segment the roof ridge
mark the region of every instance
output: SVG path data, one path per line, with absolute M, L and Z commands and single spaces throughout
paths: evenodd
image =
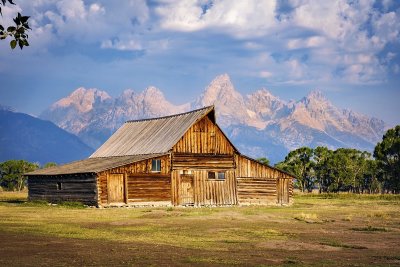
M 84 159 L 101 158 L 117 158 L 126 157 L 143 156 L 150 156 L 161 155 L 165 155 L 169 153 L 170 152 L 164 152 L 160 153 L 148 153 L 140 154 L 124 155 L 108 156 L 94 157 L 90 157 Z
M 156 120 L 170 118 L 184 115 L 197 112 L 201 110 L 212 109 L 210 110 L 215 109 L 215 106 L 213 105 L 209 105 L 211 106 L 206 106 L 201 108 L 189 111 L 181 113 L 175 114 L 159 117 L 150 118 L 134 120 L 129 120 L 124 123 L 129 123 L 145 121 Z

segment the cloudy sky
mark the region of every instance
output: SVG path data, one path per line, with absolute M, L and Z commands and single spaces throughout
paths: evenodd
M 15 0 L 18 6 L 6 6 L 3 10 L 2 24 L 9 24 L 16 11 L 31 16 L 30 23 L 32 30 L 29 36 L 30 47 L 12 50 L 6 41 L 0 41 L 0 104 L 14 107 L 19 111 L 37 115 L 47 106 L 81 86 L 106 90 L 111 96 L 117 96 L 125 89 L 130 88 L 138 92 L 151 85 L 159 87 L 173 104 L 181 104 L 192 100 L 199 95 L 215 76 L 226 72 L 230 75 L 235 86 L 244 95 L 263 87 L 285 100 L 301 98 L 311 90 L 319 89 L 337 106 L 382 118 L 390 124 L 400 124 L 400 1 L 393 0 L 371 1 L 357 1 L 267 0 L 175 1 L 163 0 L 159 1 L 59 0 Z

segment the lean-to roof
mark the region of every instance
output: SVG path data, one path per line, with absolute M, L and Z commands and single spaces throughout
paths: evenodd
M 172 148 L 186 132 L 191 126 L 208 114 L 211 113 L 213 120 L 215 115 L 213 106 L 207 107 L 180 114 L 179 114 L 151 119 L 146 119 L 127 122 L 120 128 L 98 149 L 89 158 L 135 155 L 142 154 L 165 153 L 172 149 Z
M 126 156 L 108 157 L 104 157 L 90 158 L 58 166 L 51 167 L 43 169 L 39 169 L 35 171 L 24 174 L 27 175 L 57 175 L 68 174 L 91 173 L 96 173 L 118 167 L 140 161 L 161 156 L 166 154 L 148 154 L 146 155 L 134 155 Z

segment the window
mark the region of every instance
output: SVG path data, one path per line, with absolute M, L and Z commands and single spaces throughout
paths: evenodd
M 61 182 L 57 182 L 57 190 L 62 190 L 62 183 Z
M 152 162 L 152 167 L 151 171 L 154 172 L 161 172 L 161 160 L 159 159 L 153 159 Z
M 211 171 L 209 172 L 208 173 L 208 179 L 211 180 L 225 180 L 225 172 L 219 172 Z

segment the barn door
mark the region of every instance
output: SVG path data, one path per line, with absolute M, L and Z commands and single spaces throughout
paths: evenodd
M 108 178 L 108 202 L 111 203 L 124 203 L 124 175 L 122 174 L 110 174 Z
M 185 174 L 181 174 L 180 199 L 180 204 L 183 205 L 194 205 L 194 175 Z
M 288 204 L 289 202 L 289 179 L 285 179 L 281 178 L 279 179 L 278 180 L 277 187 L 278 203 L 281 204 Z

